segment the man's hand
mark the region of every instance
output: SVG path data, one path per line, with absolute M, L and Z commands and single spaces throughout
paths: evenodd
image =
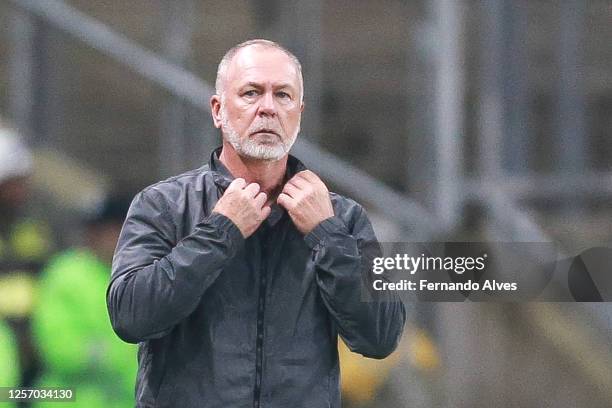
M 241 178 L 233 180 L 215 206 L 212 211 L 219 213 L 229 218 L 240 230 L 245 239 L 254 233 L 262 222 L 267 218 L 271 210 L 269 206 L 264 206 L 267 200 L 267 196 L 265 192 L 260 192 L 260 186 L 256 183 L 251 183 L 247 185 L 245 180 Z
M 286 183 L 282 191 L 277 200 L 278 204 L 286 209 L 298 230 L 305 235 L 314 229 L 321 221 L 334 216 L 333 208 L 329 195 L 328 189 L 318 176 L 309 170 L 305 170 L 298 173 Z

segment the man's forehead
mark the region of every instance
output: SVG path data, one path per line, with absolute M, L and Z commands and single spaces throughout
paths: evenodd
M 229 67 L 227 78 L 228 80 L 246 82 L 263 79 L 275 82 L 294 82 L 296 87 L 299 81 L 299 76 L 297 68 L 293 60 L 283 51 L 273 47 L 269 47 L 258 45 L 252 45 L 239 50 L 233 58 Z

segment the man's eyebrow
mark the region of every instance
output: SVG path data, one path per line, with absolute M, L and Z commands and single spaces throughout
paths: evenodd
M 277 89 L 283 89 L 288 88 L 293 90 L 295 87 L 289 83 L 283 83 L 275 85 L 276 90 Z
M 256 82 L 250 81 L 240 87 L 241 89 L 247 87 L 262 88 L 265 87 L 261 84 Z M 295 87 L 289 83 L 282 83 L 278 84 L 275 84 L 274 87 L 276 89 L 283 89 L 287 88 L 291 89 L 295 89 Z
M 247 87 L 251 87 L 260 88 L 264 87 L 260 84 L 255 82 L 250 81 L 240 87 L 241 89 Z

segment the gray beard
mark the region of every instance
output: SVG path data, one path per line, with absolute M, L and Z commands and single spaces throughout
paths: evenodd
M 238 134 L 229 123 L 226 113 L 222 109 L 222 130 L 224 137 L 233 147 L 238 154 L 244 157 L 261 160 L 277 161 L 287 155 L 295 142 L 300 129 L 298 127 L 293 136 L 286 140 L 281 139 L 273 145 L 266 145 L 258 143 L 255 139 L 248 138 L 241 140 Z M 256 130 L 249 129 L 249 134 Z

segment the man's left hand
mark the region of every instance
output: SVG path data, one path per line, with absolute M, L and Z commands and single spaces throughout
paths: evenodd
M 278 204 L 285 208 L 288 212 L 296 227 L 302 234 L 306 235 L 316 227 L 321 221 L 334 216 L 333 208 L 329 195 L 328 189 L 318 176 L 309 170 L 305 170 L 298 173 L 287 182 L 277 200 Z

